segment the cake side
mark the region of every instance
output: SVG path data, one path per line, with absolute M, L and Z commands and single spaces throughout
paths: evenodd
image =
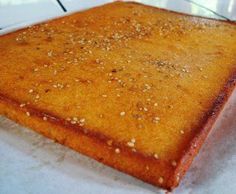
M 193 138 L 188 148 L 182 156 L 177 168 L 175 170 L 174 174 L 175 175 L 170 178 L 169 182 L 171 189 L 172 189 L 177 186 L 178 186 L 179 182 L 183 177 L 187 171 L 195 157 L 197 155 L 208 136 L 211 131 L 213 128 L 215 122 L 223 110 L 232 93 L 233 93 L 236 87 L 236 70 L 231 76 L 221 91 L 216 99 L 212 108 L 205 116 L 206 121 L 202 123 L 200 127 L 199 133 Z
M 183 155 L 180 161 L 175 169 L 151 157 L 148 157 L 141 153 L 134 153 L 114 140 L 104 137 L 103 134 L 92 134 L 82 127 L 76 128 L 70 125 L 61 119 L 47 113 L 36 110 L 30 106 L 22 108 L 20 103 L 12 100 L 0 94 L 0 115 L 5 116 L 14 121 L 27 127 L 31 128 L 37 132 L 42 134 L 47 137 L 69 147 L 98 161 L 136 177 L 144 181 L 168 190 L 171 190 L 178 186 L 180 181 L 186 172 L 197 154 L 212 128 L 213 125 L 236 86 L 236 74 L 235 72 L 222 90 L 209 113 L 206 116 L 206 122 L 200 126 L 201 130 L 192 141 L 188 149 Z
M 134 153 L 114 140 L 112 141 L 101 134 L 92 134 L 82 127 L 77 128 L 70 125 L 61 119 L 51 115 L 40 112 L 29 106 L 30 107 L 19 108 L 21 104 L 0 95 L 0 114 L 24 126 L 28 127 L 45 136 L 59 143 L 67 146 L 98 161 L 110 166 L 121 171 L 129 174 L 149 183 L 166 189 L 170 189 L 174 186 L 167 180 L 174 175 L 173 170 L 169 165 L 151 157 L 147 157 L 141 153 Z

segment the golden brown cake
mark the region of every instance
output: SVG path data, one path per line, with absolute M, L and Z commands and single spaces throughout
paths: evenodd
M 170 190 L 177 186 L 207 136 L 216 118 L 235 86 L 236 73 L 236 27 L 235 23 L 213 20 L 176 13 L 140 4 L 116 2 L 81 12 L 23 29 L 0 37 L 0 114 L 4 115 L 17 122 L 99 161 L 150 183 Z

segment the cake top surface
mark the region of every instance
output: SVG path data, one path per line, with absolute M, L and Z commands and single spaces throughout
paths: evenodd
M 122 152 L 122 147 L 126 147 L 134 152 L 138 152 L 165 161 L 178 161 L 192 140 L 200 130 L 218 95 L 236 68 L 236 25 L 224 22 L 179 14 L 134 3 L 128 3 L 116 2 L 37 25 L 5 35 L 0 38 L 0 78 L 0 94 L 20 103 L 20 107 L 29 106 L 40 112 L 59 118 L 65 122 L 78 127 L 86 133 L 92 133 L 102 138 L 106 138 L 108 144 L 116 144 Z

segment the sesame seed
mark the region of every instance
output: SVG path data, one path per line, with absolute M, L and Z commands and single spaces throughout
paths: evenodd
M 116 148 L 115 151 L 115 153 L 119 154 L 120 153 L 120 149 L 118 148 Z
M 71 120 L 70 123 L 72 124 L 76 124 L 78 122 L 74 120 Z
M 126 114 L 123 110 L 121 113 L 120 111 L 120 116 L 124 116 Z
M 85 118 L 81 118 L 80 121 L 80 123 L 84 123 L 85 122 Z
M 32 93 L 33 93 L 33 89 L 31 89 L 27 92 Z
M 43 120 L 46 121 L 47 119 L 46 115 L 45 117 L 44 115 Z
M 177 164 L 178 163 L 174 160 L 171 162 L 172 166 L 176 166 Z
M 79 123 L 79 126 L 84 126 L 84 123 Z
M 199 67 L 199 70 L 202 71 L 203 71 L 203 68 Z
M 157 105 L 158 107 L 158 103 L 154 103 L 155 108 Z
M 35 67 L 34 72 L 37 72 L 38 70 L 38 68 L 36 68 Z
M 154 123 L 158 123 L 160 120 L 160 118 L 158 117 L 154 117 L 153 120 Z
M 108 96 L 105 94 L 103 94 L 102 97 L 106 98 Z
M 135 143 L 136 141 L 133 137 L 131 140 L 132 143 Z
M 52 55 L 52 51 L 49 51 L 48 54 L 49 57 L 53 56 Z
M 145 89 L 149 90 L 150 88 L 151 90 L 151 86 L 149 84 L 145 84 Z
M 147 169 L 145 170 L 149 170 L 149 166 L 144 167 Z
M 30 112 L 26 112 L 26 115 L 29 116 L 30 116 Z
M 163 177 L 159 177 L 158 181 L 161 185 L 164 181 Z
M 155 153 L 154 156 L 155 159 L 159 159 L 159 155 Z
M 113 142 L 112 140 L 108 140 L 107 143 L 110 147 L 111 146 Z
M 75 121 L 78 121 L 78 118 L 76 117 L 71 118 Z
M 20 104 L 20 106 L 21 108 L 25 106 L 27 104 L 24 103 L 22 104 Z
M 37 99 L 39 99 L 39 95 L 38 94 L 34 97 Z
M 181 130 L 180 133 L 183 134 L 185 133 L 184 130 Z
M 176 177 L 176 181 L 179 182 L 180 178 L 180 174 L 178 173 Z
M 127 142 L 127 145 L 130 147 L 134 147 L 135 144 L 132 142 Z

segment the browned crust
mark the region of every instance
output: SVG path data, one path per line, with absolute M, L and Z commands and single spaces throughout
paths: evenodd
M 24 113 L 29 112 L 31 117 L 32 116 L 37 117 L 43 120 L 43 117 L 47 117 L 47 121 L 53 124 L 65 127 L 69 130 L 76 131 L 77 133 L 81 133 L 85 134 L 90 138 L 95 139 L 101 142 L 102 143 L 106 144 L 106 142 L 112 140 L 113 143 L 112 143 L 111 147 L 116 148 L 127 149 L 128 152 L 133 153 L 131 154 L 137 155 L 146 159 L 154 160 L 152 156 L 146 155 L 140 152 L 134 152 L 127 148 L 127 146 L 121 143 L 116 142 L 114 138 L 113 140 L 112 137 L 108 137 L 103 134 L 98 132 L 92 131 L 89 129 L 82 127 L 78 125 L 74 125 L 64 119 L 61 118 L 49 112 L 40 110 L 33 107 L 34 106 L 27 105 L 23 108 L 19 108 L 21 103 L 13 99 L 11 99 L 5 95 L 0 93 L 0 101 L 4 102 L 17 108 L 22 110 L 20 111 Z
M 109 147 L 106 142 L 112 139 L 100 133 L 91 131 L 82 127 L 73 125 L 58 117 L 57 116 L 35 108 L 29 105 L 23 108 L 19 108 L 20 103 L 13 99 L 12 99 L 5 95 L 0 93 L 0 113 L 21 124 L 28 126 L 50 138 L 55 140 L 95 159 L 103 163 L 113 167 L 119 170 L 130 174 L 152 184 L 157 185 L 163 188 L 170 190 L 178 186 L 179 182 L 186 172 L 194 158 L 197 154 L 212 128 L 213 125 L 236 86 L 236 71 L 235 71 L 222 89 L 215 101 L 211 109 L 205 114 L 204 122 L 200 123 L 198 133 L 192 140 L 186 150 L 183 154 L 179 163 L 174 171 L 173 175 L 169 177 L 168 181 L 161 184 L 157 181 L 158 178 L 152 171 L 151 176 L 146 170 L 147 164 L 151 169 L 155 170 L 155 165 L 162 165 L 152 157 L 140 152 L 132 152 L 124 145 L 113 140 L 114 143 Z M 74 145 L 68 141 L 68 137 L 73 138 L 73 135 L 75 139 L 80 137 L 87 138 L 87 142 L 96 147 L 95 151 L 88 150 L 81 148 L 82 144 Z M 230 21 L 225 21 L 209 18 L 198 16 L 194 16 L 164 9 L 155 7 L 156 9 L 163 10 L 181 15 L 206 19 L 236 25 L 236 22 Z M 62 135 L 65 135 L 65 138 L 60 136 L 56 137 L 48 130 L 52 126 L 55 130 L 60 130 Z M 138 165 L 139 170 L 133 171 L 129 169 L 131 163 Z M 113 150 L 119 147 L 122 151 L 118 158 Z M 122 166 L 117 160 L 130 161 L 126 165 Z M 100 153 L 107 154 L 110 156 L 100 157 L 99 158 Z M 31 115 L 29 119 L 25 113 L 25 112 L 29 111 Z M 42 118 L 45 116 L 48 118 L 47 122 L 43 122 Z M 48 131 L 39 128 L 45 125 Z M 152 6 L 144 5 L 145 6 L 154 8 Z M 131 2 L 135 4 L 139 4 L 141 3 Z M 12 32 L 22 31 L 22 29 Z
M 43 113 L 29 106 L 27 107 L 19 108 L 21 104 L 1 94 L 0 95 L 0 113 L 13 120 L 25 126 L 29 127 L 42 134 L 50 138 L 79 152 L 89 156 L 103 163 L 141 179 L 152 184 L 165 188 L 170 188 L 167 181 L 161 184 L 158 181 L 160 172 L 155 173 L 157 166 L 165 168 L 165 164 L 157 160 L 152 157 L 146 156 L 143 153 L 130 151 L 126 146 L 119 144 L 114 141 L 113 145 L 108 145 L 106 140 L 111 139 L 106 137 L 102 134 L 92 132 L 81 127 L 75 127 L 61 119 L 48 114 Z M 120 148 L 121 152 L 120 154 L 115 153 L 115 148 Z M 166 172 L 163 172 L 163 176 L 170 173 L 170 169 L 166 169 Z M 43 116 L 47 116 L 48 120 L 43 122 Z M 26 116 L 26 112 L 30 112 L 30 117 Z
M 182 156 L 180 162 L 179 162 L 172 178 L 172 180 L 170 180 L 171 189 L 179 185 L 178 179 L 180 180 L 184 175 L 188 169 L 192 162 L 195 156 L 196 156 L 207 137 L 213 126 L 216 120 L 223 109 L 230 96 L 233 92 L 236 87 L 236 71 L 235 71 L 225 85 L 217 97 L 212 107 L 205 116 L 205 122 L 201 123 L 198 134 L 192 139 L 188 148 Z
M 166 9 L 164 8 L 156 7 L 149 5 L 144 4 L 136 2 L 129 1 L 126 3 L 130 3 L 144 6 L 157 9 L 160 10 L 166 11 L 167 12 L 174 13 L 180 15 L 187 16 L 193 18 L 200 18 L 209 20 L 216 21 L 220 22 L 227 23 L 231 24 L 236 25 L 236 21 L 228 20 L 219 19 L 204 17 L 206 16 L 193 15 L 179 12 L 171 10 Z

